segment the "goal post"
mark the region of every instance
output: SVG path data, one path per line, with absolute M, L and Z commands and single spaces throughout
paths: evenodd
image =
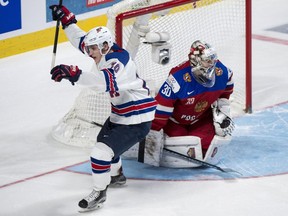
M 252 112 L 251 61 L 251 0 L 138 0 L 124 0 L 111 7 L 106 14 L 108 18 L 107 27 L 114 33 L 117 44 L 128 50 L 138 67 L 138 75 L 147 81 L 150 89 L 157 93 L 157 90 L 166 79 L 171 68 L 176 66 L 182 62 L 187 60 L 191 44 L 195 40 L 199 39 L 204 40 L 213 46 L 217 51 L 219 59 L 234 72 L 233 76 L 235 85 L 231 100 L 232 100 L 232 106 L 231 110 L 233 116 L 240 115 L 246 112 Z M 99 94 L 90 89 L 84 89 L 76 99 L 75 103 L 71 109 L 59 122 L 52 130 L 52 135 L 56 140 L 69 145 L 84 147 L 92 146 L 95 142 L 99 127 L 92 122 L 103 124 L 110 113 L 110 104 L 108 96 L 104 93 Z M 150 43 L 155 38 L 146 36 L 153 33 L 167 35 L 160 43 Z M 161 63 L 157 62 L 160 54 L 163 49 L 169 60 Z
M 246 98 L 245 105 L 245 110 L 243 110 L 247 113 L 252 113 L 252 0 L 245 0 L 245 27 L 246 33 L 245 31 L 246 45 L 245 43 L 246 50 L 245 55 L 246 53 L 245 72 L 245 79 L 246 95 L 245 93 Z

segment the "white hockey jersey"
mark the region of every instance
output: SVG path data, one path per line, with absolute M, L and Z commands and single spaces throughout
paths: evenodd
M 145 80 L 138 77 L 137 72 L 137 67 L 130 57 L 129 53 L 125 50 L 121 48 L 115 43 L 111 48 L 112 52 L 102 56 L 101 60 L 98 64 L 94 64 L 90 72 L 83 71 L 77 83 L 83 86 L 92 88 L 98 92 L 106 92 L 110 98 L 111 106 L 111 110 L 110 121 L 114 123 L 127 125 L 132 124 L 138 124 L 144 122 L 151 121 L 154 119 L 154 115 L 157 103 L 150 95 L 150 91 L 146 84 Z M 82 44 L 86 33 L 75 24 L 71 24 L 68 28 L 65 29 L 65 33 L 74 47 L 79 49 L 83 54 L 84 52 Z

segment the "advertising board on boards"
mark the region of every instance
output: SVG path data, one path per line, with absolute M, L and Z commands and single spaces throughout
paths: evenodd
M 0 26 L 0 34 L 16 30 L 21 29 L 22 25 L 21 20 L 21 1 L 19 0 L 0 0 L 0 21 L 1 19 Z

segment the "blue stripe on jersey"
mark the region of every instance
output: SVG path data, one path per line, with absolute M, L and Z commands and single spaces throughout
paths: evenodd
M 173 113 L 171 112 L 162 111 L 157 109 L 156 109 L 156 114 L 161 115 L 169 116 Z
M 138 110 L 123 114 L 120 114 L 113 111 L 111 112 L 113 113 L 120 116 L 126 117 L 130 117 L 130 116 L 142 114 L 150 112 L 155 110 L 156 107 L 150 107 L 152 108 L 148 108 L 144 110 Z
M 84 46 L 85 46 L 84 41 L 85 35 L 81 37 L 80 40 L 78 48 L 83 54 L 85 54 L 84 49 L 85 49 Z
M 145 103 L 154 101 L 154 99 L 152 98 L 147 98 L 140 100 L 136 101 L 132 101 L 119 105 L 115 105 L 114 107 L 118 109 L 128 108 L 129 107 L 135 105 L 145 104 Z
M 115 76 L 114 71 L 113 69 L 103 69 L 102 71 L 104 75 L 106 84 L 106 92 L 110 91 L 115 92 L 119 90 L 117 83 L 115 80 Z
M 130 57 L 128 52 L 125 50 L 121 48 L 116 44 L 114 43 L 112 47 L 111 46 L 111 50 L 113 50 L 113 52 L 108 54 L 105 56 L 105 60 L 108 61 L 110 59 L 116 58 L 117 59 L 118 59 L 125 67 L 128 62 Z
M 143 83 L 142 87 L 148 91 L 148 95 L 150 95 L 150 90 L 147 86 L 147 85 L 146 81 L 139 77 L 137 73 L 136 72 L 136 77 L 142 80 L 143 82 Z
M 127 103 L 119 105 L 112 105 L 112 113 L 113 113 L 120 116 L 129 117 L 133 115 L 137 115 L 150 112 L 155 110 L 157 105 L 157 102 L 152 98 L 146 98 L 146 99 L 135 101 L 131 101 Z

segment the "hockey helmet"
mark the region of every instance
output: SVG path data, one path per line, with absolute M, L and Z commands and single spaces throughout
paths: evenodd
M 97 45 L 100 50 L 100 51 L 103 56 L 102 51 L 103 47 L 104 49 L 103 43 L 107 42 L 109 49 L 106 53 L 108 53 L 108 52 L 113 45 L 114 41 L 114 40 L 110 31 L 107 27 L 101 26 L 100 26 L 90 30 L 86 35 L 84 39 L 85 52 L 88 54 L 89 54 L 89 47 L 93 45 Z
M 188 55 L 192 69 L 192 75 L 195 79 L 197 82 L 206 87 L 212 87 L 215 83 L 215 68 L 217 61 L 217 55 L 215 49 L 209 44 L 204 41 L 198 40 L 197 40 L 192 43 L 189 55 Z

